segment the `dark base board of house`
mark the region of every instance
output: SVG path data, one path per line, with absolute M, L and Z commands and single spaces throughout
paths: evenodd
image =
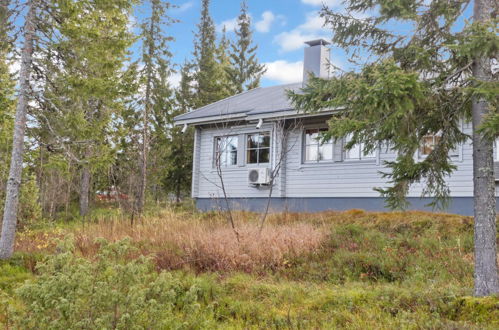
M 362 209 L 368 211 L 390 211 L 385 206 L 385 202 L 383 198 L 369 197 L 360 198 L 348 197 L 294 198 L 276 198 L 271 198 L 270 212 L 278 212 L 286 210 L 293 212 L 316 212 L 328 210 L 336 210 L 340 211 L 352 209 Z M 245 210 L 257 212 L 264 212 L 267 202 L 267 198 L 230 198 L 229 201 L 232 209 L 237 210 Z M 439 212 L 445 212 L 463 215 L 473 215 L 473 197 L 453 197 L 450 202 L 449 207 L 445 210 L 435 210 Z M 196 205 L 198 209 L 204 211 L 221 209 L 225 208 L 225 201 L 220 199 L 200 198 L 196 198 Z M 411 204 L 408 210 L 416 210 L 433 211 L 431 207 L 425 206 L 431 202 L 431 198 L 421 198 L 411 197 L 407 199 Z M 499 197 L 497 200 L 499 207 Z

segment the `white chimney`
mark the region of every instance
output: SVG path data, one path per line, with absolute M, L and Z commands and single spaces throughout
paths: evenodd
M 324 78 L 329 78 L 329 69 L 330 53 L 330 49 L 326 46 L 330 44 L 330 43 L 323 39 L 319 39 L 310 41 L 304 43 L 309 46 L 304 49 L 304 60 L 303 81 L 303 85 L 306 85 L 309 75 L 311 74 L 317 77 Z

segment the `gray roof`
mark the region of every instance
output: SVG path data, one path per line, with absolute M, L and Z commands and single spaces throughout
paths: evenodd
M 289 90 L 297 91 L 302 87 L 302 83 L 288 84 L 262 88 L 257 88 L 229 97 L 187 113 L 178 116 L 174 118 L 177 124 L 188 123 L 194 123 L 220 120 L 230 118 L 244 118 L 262 115 L 268 115 L 288 110 L 293 110 L 291 103 L 287 97 L 286 92 Z

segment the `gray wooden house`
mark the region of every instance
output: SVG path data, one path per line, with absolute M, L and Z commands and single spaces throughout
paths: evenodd
M 344 141 L 319 143 L 317 137 L 321 130 L 327 129 L 327 121 L 332 112 L 327 111 L 311 114 L 300 113 L 293 108 L 287 97 L 286 90 L 299 90 L 304 83 L 299 83 L 254 89 L 225 99 L 179 116 L 175 118 L 176 125 L 195 126 L 195 140 L 193 165 L 192 195 L 199 209 L 206 210 L 220 207 L 223 196 L 221 174 L 226 193 L 234 208 L 259 211 L 264 209 L 272 185 L 271 210 L 316 211 L 331 209 L 338 210 L 357 208 L 368 210 L 384 210 L 384 200 L 373 188 L 387 185 L 379 172 L 384 170 L 384 161 L 394 159 L 396 155 L 390 149 L 381 147 L 371 154 L 363 154 L 361 145 L 347 151 L 343 147 Z M 473 214 L 472 150 L 471 141 L 458 147 L 450 156 L 457 166 L 457 170 L 448 179 L 452 200 L 448 211 L 463 214 Z M 324 78 L 328 78 L 329 49 L 325 40 L 316 40 L 308 42 L 304 52 L 304 81 L 310 73 Z M 429 200 L 421 197 L 423 184 L 413 184 L 408 197 L 413 209 L 424 209 Z M 430 152 L 438 136 L 428 136 L 414 157 L 423 158 Z M 463 131 L 471 134 L 471 124 L 462 122 Z

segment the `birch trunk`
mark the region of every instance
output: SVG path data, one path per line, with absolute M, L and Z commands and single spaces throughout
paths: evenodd
M 80 185 L 80 200 L 79 198 L 80 206 L 80 216 L 85 217 L 88 215 L 89 211 L 89 202 L 90 182 L 91 176 L 90 169 L 88 164 L 84 164 L 82 168 L 81 178 Z
M 499 293 L 499 282 L 497 262 L 496 237 L 496 210 L 495 187 L 493 152 L 493 141 L 485 138 L 483 134 L 478 131 L 488 111 L 488 105 L 485 100 L 475 97 L 472 103 L 473 143 L 474 202 L 474 233 L 475 255 L 475 266 L 474 279 L 475 283 L 474 294 L 478 296 L 485 296 Z M 474 7 L 474 22 L 480 22 L 490 19 L 493 11 L 494 0 L 475 0 Z M 479 80 L 492 80 L 491 65 L 489 59 L 482 57 L 474 59 L 473 68 L 473 76 Z
M 14 128 L 13 143 L 9 176 L 7 183 L 6 196 L 0 241 L 0 259 L 7 259 L 12 256 L 14 245 L 16 229 L 20 187 L 22 175 L 22 171 L 24 148 L 24 139 L 25 133 L 28 102 L 28 97 L 30 86 L 29 80 L 32 66 L 33 44 L 33 40 L 35 32 L 35 0 L 30 0 L 28 3 L 28 13 L 26 17 L 24 28 L 24 44 L 22 49 L 21 66 L 19 76 L 19 94 L 16 109 Z

